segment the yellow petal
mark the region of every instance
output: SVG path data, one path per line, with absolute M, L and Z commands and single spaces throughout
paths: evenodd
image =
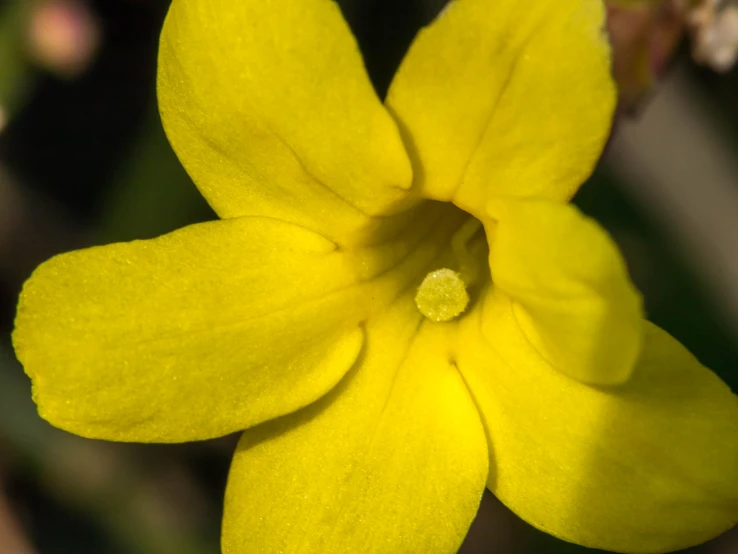
M 319 553 L 456 553 L 476 512 L 487 475 L 486 441 L 479 417 L 460 376 L 448 360 L 448 326 L 422 323 L 410 293 L 387 314 L 368 323 L 365 347 L 359 362 L 339 385 L 324 398 L 303 410 L 245 432 L 234 458 L 227 489 L 222 543 L 225 554 L 249 554 L 257 552 Z
M 611 81 L 609 51 L 603 31 L 603 5 L 598 0 L 564 0 L 531 2 L 527 0 L 454 0 L 431 25 L 418 34 L 391 85 L 386 103 L 400 124 L 413 164 L 416 183 L 424 197 L 452 201 L 479 218 L 489 195 L 543 196 L 557 199 L 568 198 L 591 171 L 607 136 L 615 100 L 614 86 Z
M 160 43 L 158 85 L 159 105 L 167 135 L 184 166 L 220 216 L 265 215 L 303 225 L 336 239 L 370 223 L 367 214 L 384 214 L 405 195 L 411 181 L 411 169 L 395 123 L 378 100 L 363 67 L 360 52 L 336 4 L 330 0 L 174 0 L 166 19 Z
M 574 378 L 588 383 L 610 385 L 624 382 L 630 376 L 642 343 L 642 299 L 629 280 L 625 264 L 616 246 L 602 228 L 593 220 L 584 216 L 573 206 L 542 200 L 509 200 L 497 199 L 490 208 L 493 216 L 499 221 L 490 251 L 490 266 L 494 283 L 516 301 L 514 312 L 526 336 L 548 362 L 560 371 Z
M 586 546 L 630 553 L 666 552 L 700 543 L 725 531 L 738 521 L 738 398 L 711 372 L 699 364 L 677 341 L 650 323 L 646 327 L 644 348 L 632 378 L 622 386 L 606 388 L 591 387 L 565 377 L 544 362 L 519 330 L 509 299 L 499 292 L 492 292 L 470 317 L 462 319 L 457 361 L 461 371 L 479 407 L 492 444 L 489 489 L 512 510 L 534 526 L 556 536 Z
M 356 271 L 330 241 L 297 226 L 265 218 L 243 218 L 191 226 L 154 240 L 117 244 L 59 255 L 39 267 L 25 286 L 21 296 L 13 339 L 18 356 L 33 381 L 34 396 L 42 416 L 57 426 L 81 435 L 115 440 L 176 442 L 222 435 L 292 411 L 315 400 L 336 384 L 355 361 L 364 340 L 360 325 L 367 304 L 354 286 Z

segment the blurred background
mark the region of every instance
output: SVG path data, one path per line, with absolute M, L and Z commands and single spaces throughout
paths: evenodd
M 177 161 L 164 136 L 157 114 L 154 85 L 158 34 L 168 6 L 168 0 L 3 0 L 0 4 L 0 554 L 108 553 L 113 554 L 218 554 L 222 498 L 235 437 L 182 445 L 132 445 L 82 439 L 52 428 L 37 416 L 30 394 L 30 384 L 14 356 L 9 340 L 19 288 L 37 264 L 58 252 L 106 242 L 153 237 L 194 222 L 215 218 Z M 732 71 L 738 49 L 738 3 L 731 0 L 623 0 L 609 2 L 609 29 L 615 50 L 614 69 L 621 91 L 621 105 L 613 137 L 603 161 L 574 201 L 604 225 L 623 249 L 632 277 L 644 295 L 649 317 L 676 337 L 738 392 L 738 71 Z M 444 0 L 347 0 L 339 2 L 359 41 L 375 88 L 382 96 L 414 33 L 441 10 Z M 591 551 L 556 540 L 530 528 L 487 494 L 462 551 L 469 553 L 578 553 Z M 684 552 L 719 554 L 738 554 L 738 533 L 734 530 L 710 543 Z

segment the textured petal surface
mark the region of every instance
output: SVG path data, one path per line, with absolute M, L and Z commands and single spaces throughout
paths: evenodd
M 364 336 L 359 324 L 365 315 L 360 291 L 350 285 L 357 281 L 353 265 L 328 240 L 297 226 L 265 218 L 244 218 L 194 225 L 154 240 L 115 244 L 60 255 L 41 265 L 26 284 L 21 296 L 13 339 L 18 356 L 33 381 L 34 396 L 42 416 L 57 426 L 84 436 L 120 440 L 175 442 L 222 435 L 297 409 L 319 397 L 339 381 L 358 356 Z
M 448 362 L 448 326 L 423 322 L 409 294 L 387 314 L 367 324 L 365 348 L 357 365 L 329 395 L 304 410 L 245 432 L 235 456 L 227 489 L 223 536 L 223 554 L 289 553 L 456 553 L 476 512 L 488 473 L 486 439 L 476 409 L 456 369 Z
M 409 151 L 420 194 L 432 198 L 452 201 L 479 218 L 490 194 L 568 198 L 590 172 L 607 137 L 616 94 L 610 76 L 609 48 L 603 32 L 603 5 L 598 0 L 547 0 L 532 2 L 524 0 L 453 0 L 435 22 L 418 34 L 393 81 L 385 102 L 400 124 Z
M 18 357 L 33 380 L 35 397 L 41 415 L 57 426 L 85 436 L 118 440 L 176 442 L 222 435 L 292 411 L 314 401 L 332 387 L 352 365 L 362 346 L 362 323 L 374 313 L 382 312 L 401 292 L 424 275 L 430 263 L 449 248 L 450 237 L 468 216 L 449 204 L 426 203 L 405 215 L 402 226 L 390 225 L 372 235 L 372 245 L 343 250 L 321 236 L 296 225 L 261 217 L 246 217 L 192 226 L 154 240 L 111 245 L 60 255 L 41 265 L 25 285 L 20 300 L 13 339 Z
M 591 387 L 565 377 L 544 362 L 519 329 L 509 300 L 501 292 L 491 292 L 473 314 L 462 320 L 457 363 L 477 403 L 493 445 L 493 465 L 488 486 L 497 497 L 528 522 L 553 535 L 591 547 L 630 553 L 666 552 L 703 542 L 731 527 L 738 519 L 738 399 L 713 373 L 699 364 L 675 339 L 651 324 L 646 325 L 644 347 L 634 375 L 623 386 L 602 388 Z
M 571 377 L 588 383 L 608 385 L 622 383 L 630 377 L 642 343 L 643 314 L 641 297 L 630 281 L 625 264 L 616 246 L 604 230 L 593 220 L 582 215 L 575 207 L 550 201 L 498 199 L 489 210 L 498 221 L 490 254 L 490 267 L 496 285 L 515 300 L 515 315 L 526 336 L 552 366 Z
M 335 239 L 343 239 L 358 228 L 373 224 L 365 214 L 385 214 L 404 195 L 412 180 L 409 162 L 394 122 L 378 100 L 364 69 L 358 47 L 335 2 L 328 0 L 176 0 L 172 3 L 160 40 L 158 85 L 159 105 L 167 135 L 186 169 L 220 216 L 265 215 L 301 224 Z

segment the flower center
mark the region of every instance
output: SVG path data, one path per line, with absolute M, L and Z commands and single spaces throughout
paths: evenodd
M 464 312 L 469 302 L 468 287 L 478 280 L 480 271 L 480 265 L 477 257 L 472 255 L 469 249 L 469 244 L 472 239 L 481 228 L 481 224 L 478 219 L 472 217 L 454 234 L 451 240 L 452 253 L 458 265 L 458 271 L 448 268 L 443 268 L 430 272 L 424 279 L 418 289 L 415 299 L 416 306 L 425 317 L 435 322 L 444 322 L 452 320 Z

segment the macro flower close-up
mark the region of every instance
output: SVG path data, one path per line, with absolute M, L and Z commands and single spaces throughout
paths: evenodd
M 522 519 L 548 534 L 580 545 L 627 553 L 666 552 L 706 542 L 738 523 L 738 397 L 671 336 L 646 319 L 641 298 L 614 242 L 599 225 L 568 202 L 598 162 L 610 133 L 616 97 L 602 3 L 598 0 L 453 0 L 413 41 L 382 100 L 371 85 L 359 48 L 338 6 L 331 0 L 173 0 L 161 34 L 157 77 L 158 105 L 167 136 L 182 164 L 221 220 L 192 225 L 154 239 L 99 246 L 58 255 L 36 268 L 20 296 L 13 337 L 15 351 L 31 380 L 39 414 L 55 426 L 84 437 L 127 442 L 195 442 L 243 430 L 228 477 L 222 532 L 223 554 L 318 552 L 457 552 L 474 518 L 485 488 Z

